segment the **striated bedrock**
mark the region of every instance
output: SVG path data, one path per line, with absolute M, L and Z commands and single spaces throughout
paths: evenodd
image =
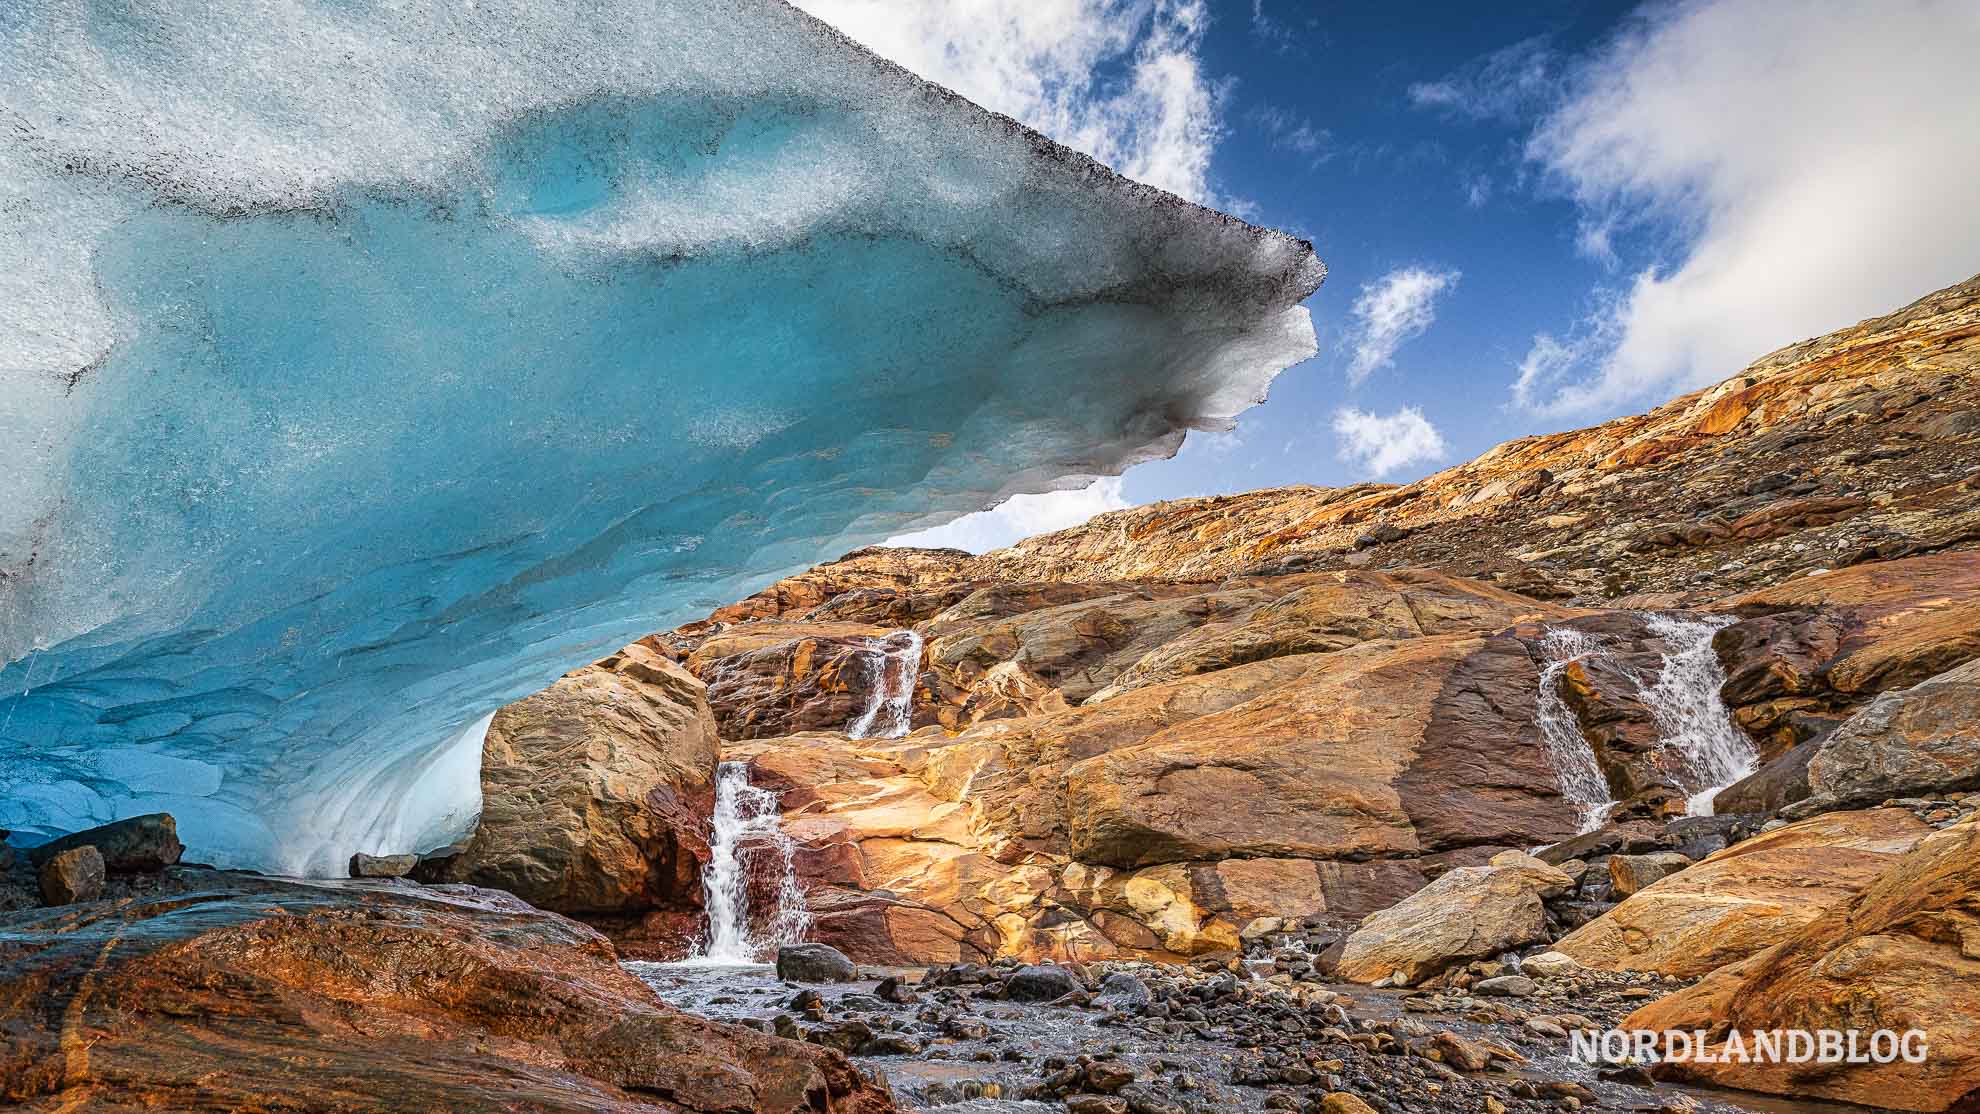
M 1882 694 L 1826 738 L 1809 758 L 1808 778 L 1812 796 L 1839 802 L 1854 802 L 1941 793 L 1980 787 L 1980 660 L 1969 662 L 1909 688 Z
M 1883 1109 L 1926 1111 L 1967 1110 L 1980 1098 L 1980 823 L 1970 819 L 1927 836 L 1856 894 L 1834 905 L 1765 951 L 1717 971 L 1699 983 L 1641 1008 L 1622 1023 L 1625 1028 L 1707 1030 L 1714 1052 L 1726 1033 L 1797 1029 L 1925 1031 L 1929 1053 L 1923 1063 L 1698 1063 L 1662 1065 L 1655 1070 L 1662 1076 L 1804 1098 L 1841 1100 Z
M 1342 571 L 1221 582 L 988 583 L 914 625 L 928 642 L 911 735 L 854 741 L 833 730 L 724 742 L 724 757 L 748 762 L 752 783 L 778 793 L 819 937 L 868 962 L 939 962 L 1009 954 L 1028 958 L 1179 957 L 1234 948 L 1245 925 L 1260 917 L 1316 918 L 1345 925 L 1397 901 L 1449 866 L 1571 835 L 1575 824 L 1531 721 L 1539 670 L 1524 629 L 1567 613 L 1540 601 L 1435 573 Z M 725 676 L 765 646 L 789 645 L 823 633 L 814 616 L 863 588 L 849 586 L 810 607 L 655 638 L 706 677 Z
M 1888 752 L 1894 784 L 1907 776 L 1923 777 L 1919 789 L 1954 787 L 1960 732 L 1943 713 L 1892 717 L 1906 700 L 1899 694 L 1980 657 L 1980 552 L 1953 552 L 1890 561 L 1870 562 L 1726 598 L 1713 606 L 1740 618 L 1716 634 L 1713 645 L 1728 675 L 1721 693 L 1736 723 L 1751 735 L 1770 764 L 1720 795 L 1720 811 L 1774 809 L 1809 795 L 1810 762 L 1845 722 L 1878 709 L 1847 737 L 1888 741 L 1909 731 L 1945 750 L 1951 765 L 1928 777 L 1923 767 Z M 1918 706 L 1953 708 L 1962 689 L 1951 685 Z M 1854 803 L 1874 803 L 1909 791 L 1878 793 L 1849 790 Z M 1927 726 L 1927 718 L 1936 718 L 1951 729 Z
M 1555 949 L 1590 967 L 1612 970 L 1642 970 L 1693 978 L 1744 959 L 1788 938 L 1794 931 L 1862 890 L 1933 830 L 1908 811 L 1894 808 L 1824 814 L 1739 842 L 1628 896 L 1622 903 L 1556 942 Z
M 1157 733 L 1143 742 L 1080 762 L 1065 772 L 1065 823 L 1072 855 L 1080 860 L 1125 868 L 1179 860 L 1232 857 L 1387 858 L 1544 844 L 1573 834 L 1551 766 L 1531 720 L 1538 672 L 1519 641 L 1454 635 L 1394 642 L 1377 640 L 1321 657 L 1306 672 L 1243 703 Z
M 968 575 L 1011 580 L 1215 579 L 1237 574 L 1312 568 L 1419 566 L 1484 579 L 1526 595 L 1612 600 L 1640 593 L 1636 606 L 1687 606 L 1825 569 L 1980 545 L 1980 275 L 1886 315 L 1781 349 L 1713 385 L 1646 412 L 1583 429 L 1520 438 L 1409 485 L 1294 486 L 1158 503 L 1104 513 L 1084 525 L 1028 539 L 965 564 Z
M 360 35 L 343 3 L 297 3 L 276 22 L 245 0 L 128 22 L 56 2 L 12 20 L 0 52 L 0 179 L 9 185 L 0 213 L 0 440 L 13 447 L 0 489 L 0 825 L 30 837 L 166 810 L 213 862 L 317 873 L 340 872 L 353 850 L 420 850 L 454 840 L 474 813 L 479 720 L 575 667 L 832 553 L 1176 450 L 1186 430 L 1223 428 L 1315 344 L 1304 300 L 1325 275 L 1309 245 L 1159 193 L 918 79 L 777 0 L 668 0 L 565 12 L 513 1 L 368 12 Z
M 637 643 L 591 666 L 570 673 L 545 690 L 501 709 L 489 724 L 481 760 L 482 809 L 472 837 L 457 854 L 431 857 L 417 869 L 424 881 L 465 883 L 507 891 L 539 907 L 573 915 L 636 915 L 654 911 L 694 914 L 701 905 L 700 873 L 708 858 L 706 838 L 712 810 L 718 751 L 717 729 L 700 681 L 650 647 Z
M 10 1020 L 0 1035 L 0 1101 L 21 1110 L 256 1109 L 338 1112 L 458 1111 L 717 1112 L 880 1114 L 894 1107 L 838 1053 L 673 1011 L 618 965 L 611 943 L 591 929 L 492 891 L 357 882 L 300 884 L 221 872 L 172 868 L 176 892 L 0 916 L 0 1009 Z

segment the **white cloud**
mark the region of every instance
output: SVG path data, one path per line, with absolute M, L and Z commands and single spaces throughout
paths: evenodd
M 1447 451 L 1444 439 L 1434 426 L 1416 407 L 1405 407 L 1386 417 L 1349 407 L 1337 410 L 1331 424 L 1338 439 L 1340 459 L 1365 468 L 1371 475 L 1384 476 L 1414 463 L 1437 460 Z
M 1347 373 L 1350 383 L 1360 383 L 1375 370 L 1390 365 L 1399 346 L 1425 332 L 1435 320 L 1435 300 L 1459 281 L 1459 271 L 1412 266 L 1395 269 L 1375 282 L 1364 286 L 1351 308 L 1348 337 L 1354 349 Z
M 1792 19 L 1767 0 L 1713 0 L 1675 5 L 1639 22 L 1583 68 L 1570 96 L 1536 131 L 1527 149 L 1582 205 L 1582 250 L 1597 255 L 1612 248 L 1611 233 L 1648 216 L 1683 238 L 1675 262 L 1639 269 L 1616 301 L 1599 309 L 1573 338 L 1539 337 L 1514 386 L 1514 401 L 1551 412 L 1601 410 L 1722 379 L 1776 347 L 1893 309 L 1939 287 L 1971 276 L 1980 257 L 1980 210 L 1972 202 L 1980 176 L 1980 88 L 1970 73 L 1980 49 L 1980 7 L 1967 0 L 1895 0 L 1879 4 L 1816 2 L 1795 6 Z
M 1247 113 L 1245 119 L 1262 130 L 1273 147 L 1299 155 L 1309 160 L 1316 167 L 1334 157 L 1331 131 L 1315 127 L 1310 120 L 1274 105 L 1260 105 Z
M 1439 81 L 1414 83 L 1406 90 L 1411 103 L 1479 120 L 1521 121 L 1555 98 L 1560 85 L 1559 58 L 1545 36 L 1538 36 L 1501 48 L 1470 63 Z
M 1102 161 L 1122 174 L 1205 204 L 1218 203 L 1209 181 L 1210 160 L 1221 131 L 1218 86 L 1204 74 L 1199 49 L 1209 18 L 1201 0 L 880 0 L 794 0 L 800 6 L 877 53 L 992 110 L 1010 116 Z
M 971 514 L 938 527 L 889 539 L 889 546 L 952 547 L 980 553 L 1012 544 L 1021 539 L 1078 525 L 1100 513 L 1130 506 L 1122 494 L 1123 480 L 1118 477 L 1103 477 L 1087 487 L 1039 494 L 1020 494 L 989 510 Z

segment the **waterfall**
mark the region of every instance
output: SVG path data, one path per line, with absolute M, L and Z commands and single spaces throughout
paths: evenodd
M 1542 641 L 1548 659 L 1541 672 L 1536 708 L 1536 721 L 1549 754 L 1563 796 L 1580 810 L 1579 834 L 1597 829 L 1613 802 L 1607 780 L 1572 711 L 1558 692 L 1559 677 L 1573 663 L 1600 651 L 1600 642 L 1591 635 L 1572 628 L 1549 629 Z
M 1666 654 L 1656 682 L 1642 693 L 1657 721 L 1664 746 L 1674 747 L 1685 757 L 1690 773 L 1683 786 L 1689 795 L 1688 812 L 1692 815 L 1711 815 L 1714 794 L 1753 772 L 1758 756 L 1754 744 L 1732 721 L 1719 692 L 1727 679 L 1711 643 L 1718 630 L 1736 621 L 1730 617 L 1654 613 L 1646 617 L 1649 629 L 1675 650 Z
M 1655 612 L 1642 614 L 1647 630 L 1667 645 L 1654 679 L 1646 678 L 1614 657 L 1607 662 L 1634 685 L 1658 727 L 1660 747 L 1675 749 L 1685 761 L 1677 779 L 1690 815 L 1710 815 L 1715 793 L 1754 771 L 1758 756 L 1755 746 L 1734 724 L 1719 692 L 1726 677 L 1712 645 L 1715 632 L 1734 621 L 1731 617 Z M 1574 662 L 1608 655 L 1610 650 L 1601 639 L 1572 628 L 1549 629 L 1541 642 L 1547 658 L 1540 675 L 1536 719 L 1564 796 L 1581 810 L 1581 832 L 1595 829 L 1610 803 L 1608 785 L 1573 713 L 1558 693 L 1559 675 Z
M 899 738 L 911 730 L 912 704 L 923 648 L 922 636 L 913 630 L 902 630 L 870 643 L 871 652 L 861 660 L 867 691 L 867 705 L 847 728 L 848 736 L 855 739 L 878 738 Z
M 776 946 L 801 941 L 811 919 L 795 874 L 793 841 L 782 831 L 776 794 L 750 784 L 745 762 L 722 762 L 718 769 L 709 862 L 703 873 L 704 898 L 709 920 L 708 936 L 694 960 L 719 964 L 744 964 L 758 961 L 762 954 Z M 780 876 L 775 908 L 766 925 L 751 925 L 749 894 L 750 863 L 757 855 L 775 853 Z

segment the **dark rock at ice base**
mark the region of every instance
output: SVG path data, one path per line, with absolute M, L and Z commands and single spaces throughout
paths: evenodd
M 350 877 L 356 879 L 406 877 L 420 864 L 420 856 L 412 854 L 377 856 L 361 853 L 352 855 L 349 866 Z
M 1020 1001 L 1037 1002 L 1051 1001 L 1083 989 L 1077 977 L 1068 969 L 1057 965 L 1042 964 L 1022 967 L 1010 977 L 1005 986 L 1005 993 L 1008 998 Z
M 178 839 L 175 819 L 170 813 L 155 813 L 128 818 L 70 834 L 30 849 L 29 860 L 38 868 L 64 852 L 87 846 L 96 847 L 107 871 L 114 874 L 151 872 L 178 863 L 185 849 Z
M 40 868 L 39 885 L 44 902 L 52 907 L 96 900 L 103 895 L 106 877 L 105 860 L 94 846 L 85 846 L 61 852 L 45 860 Z
M 915 1003 L 918 999 L 916 992 L 897 976 L 889 976 L 881 981 L 876 987 L 874 996 L 883 1001 L 902 1005 Z
M 805 943 L 779 947 L 776 958 L 776 974 L 779 979 L 794 982 L 821 983 L 854 981 L 858 976 L 857 967 L 849 957 L 832 946 L 818 943 Z

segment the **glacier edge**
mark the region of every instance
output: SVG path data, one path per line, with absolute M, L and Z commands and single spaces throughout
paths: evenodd
M 478 22 L 434 12 L 382 12 L 357 40 L 340 5 L 284 30 L 242 21 L 223 49 L 206 49 L 199 24 L 160 15 L 124 56 L 87 51 L 80 5 L 38 8 L 0 50 L 0 94 L 23 126 L 0 139 L 0 256 L 33 294 L 12 304 L 0 348 L 0 430 L 29 448 L 0 495 L 0 823 L 32 838 L 140 812 L 174 811 L 196 858 L 291 873 L 334 873 L 350 853 L 434 846 L 472 817 L 485 716 L 571 668 L 815 560 L 1030 492 L 1174 451 L 1184 429 L 1222 427 L 1315 344 L 1303 301 L 1325 274 L 1308 245 L 1160 194 L 917 80 L 780 4 L 642 4 L 655 18 L 616 35 L 523 5 L 485 4 Z M 439 39 L 507 81 L 426 62 Z M 285 78 L 259 90 L 234 79 L 249 64 Z M 361 67 L 323 61 L 329 42 L 362 53 Z M 169 85 L 174 116 L 146 96 Z

